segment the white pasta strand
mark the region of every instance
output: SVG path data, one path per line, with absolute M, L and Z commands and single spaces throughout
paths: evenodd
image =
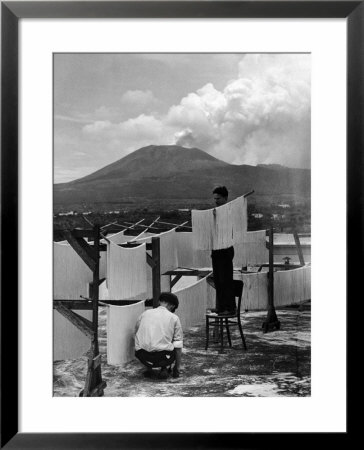
M 311 265 L 306 265 L 297 269 L 276 271 L 274 273 L 274 305 L 277 307 L 301 303 L 311 298 Z M 242 303 L 242 308 L 252 310 L 266 310 L 268 303 L 268 272 L 258 272 L 260 273 L 234 274 L 234 279 L 242 279 L 244 283 Z
M 192 213 L 192 224 L 194 240 L 194 248 L 200 250 L 207 250 L 227 248 L 233 245 L 233 233 L 231 211 L 229 204 L 226 204 L 216 208 L 203 211 L 193 210 Z
M 260 230 L 258 231 L 247 232 L 243 234 L 243 241 L 234 246 L 234 266 L 239 267 L 255 264 L 262 264 L 268 262 L 269 254 L 268 250 L 266 246 L 266 230 Z
M 178 267 L 177 248 L 177 241 L 175 229 L 173 229 L 166 232 L 156 235 L 156 237 L 159 237 L 160 243 L 160 269 L 162 275 L 165 271 L 173 270 Z M 137 239 L 138 242 L 152 242 L 152 237 L 145 238 Z
M 105 280 L 100 284 L 99 289 L 99 300 L 110 300 L 109 293 L 107 286 L 106 280 Z
M 268 303 L 268 277 L 267 272 L 260 272 L 258 273 L 244 274 L 243 273 L 241 277 L 244 283 L 243 291 L 242 304 L 242 309 L 255 310 L 266 310 Z
M 191 268 L 194 264 L 193 237 L 193 232 L 175 232 L 176 241 L 177 261 L 178 267 L 187 267 Z
M 192 210 L 192 222 L 194 250 L 214 250 L 227 248 L 233 245 L 243 241 L 243 237 L 247 230 L 247 202 L 245 197 L 241 196 L 229 203 L 212 209 L 202 211 L 196 210 Z
M 144 300 L 131 305 L 119 306 L 111 305 L 107 307 L 107 362 L 111 365 L 122 365 L 134 360 L 135 344 L 134 338 L 135 332 L 135 328 L 138 317 L 145 311 L 145 305 Z
M 174 229 L 160 235 L 160 244 L 161 266 L 161 274 L 167 271 L 175 269 L 178 265 L 177 254 L 176 237 L 176 233 Z
M 79 299 L 81 295 L 88 297 L 88 285 L 93 279 L 93 274 L 91 270 L 82 259 L 70 245 L 54 243 L 53 245 L 54 253 L 54 289 L 53 293 L 54 299 Z
M 247 200 L 244 196 L 240 196 L 234 200 L 229 203 L 231 210 L 232 219 L 233 223 L 233 239 L 234 245 L 244 242 L 247 231 Z
M 188 328 L 192 326 L 200 324 L 204 320 L 207 306 L 207 284 L 206 277 L 189 286 L 175 291 L 174 294 L 178 297 L 179 305 L 176 313 L 179 317 L 183 328 Z
M 193 267 L 196 268 L 212 268 L 211 251 L 212 250 L 195 250 L 193 256 Z
M 79 299 L 81 295 L 89 297 L 89 285 L 93 280 L 93 274 L 91 270 L 71 246 L 67 243 L 54 243 L 54 299 L 64 299 L 75 300 Z M 88 350 L 90 346 L 90 339 L 86 336 L 66 318 L 61 315 L 58 311 L 54 311 L 53 334 L 53 356 L 54 360 L 61 360 L 78 358 Z M 100 278 L 104 277 L 106 272 L 106 252 L 100 252 Z M 92 319 L 92 311 L 83 311 L 77 310 L 75 312 L 90 320 Z
M 88 286 L 93 280 L 93 274 L 91 270 L 73 248 L 68 243 L 59 243 L 54 242 L 53 247 L 54 251 L 53 255 L 54 271 L 54 299 L 78 299 L 80 295 L 87 296 L 89 295 Z M 100 253 L 99 266 L 99 277 L 102 278 L 106 277 L 106 263 L 107 257 L 106 252 L 102 251 Z
M 207 309 L 215 308 L 216 306 L 216 291 L 214 287 L 213 287 L 208 283 L 206 283 L 207 289 L 207 303 L 206 305 Z
M 108 258 L 108 265 L 107 274 L 109 295 L 110 299 L 132 299 L 138 296 L 142 299 L 146 294 L 147 288 L 146 265 L 146 247 L 144 243 L 137 247 L 129 248 L 123 248 L 111 242 L 107 244 Z
M 311 298 L 311 266 L 307 265 L 296 269 L 283 271 L 278 271 L 274 273 L 274 306 L 283 306 L 300 303 Z
M 53 311 L 53 361 L 72 359 L 75 359 L 83 355 L 90 347 L 91 343 L 90 339 L 68 320 L 57 311 Z M 77 310 L 76 313 L 92 321 L 92 311 L 83 311 Z
M 119 232 L 111 235 L 109 236 L 107 236 L 107 240 L 108 240 L 116 244 L 121 244 L 127 242 L 130 237 L 130 236 L 124 236 L 125 230 L 123 230 Z

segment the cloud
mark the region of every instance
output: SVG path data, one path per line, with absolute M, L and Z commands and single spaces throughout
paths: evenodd
M 59 114 L 58 114 L 53 117 L 57 120 L 60 121 L 62 121 L 76 123 L 88 123 L 91 121 L 84 118 L 75 116 L 67 116 Z
M 82 130 L 85 138 L 92 141 L 101 143 L 110 150 L 115 152 L 116 157 L 120 158 L 133 151 L 141 147 L 149 145 L 153 143 L 158 144 L 172 144 L 174 141 L 174 130 L 159 119 L 151 115 L 142 114 L 137 117 L 115 124 L 108 121 L 97 121 L 92 124 L 84 126 Z
M 222 91 L 216 90 L 212 84 L 208 83 L 199 90 L 184 97 L 179 104 L 171 107 L 165 122 L 179 129 L 175 132 L 175 139 L 178 144 L 198 147 L 221 159 L 235 164 L 278 163 L 299 167 L 309 167 L 310 161 L 310 55 L 246 55 L 239 64 L 239 77 L 229 82 Z
M 225 161 L 236 164 L 278 163 L 293 167 L 310 167 L 310 106 L 311 102 L 310 73 L 310 54 L 261 54 L 257 55 L 249 54 L 242 57 L 238 65 L 238 77 L 229 81 L 222 90 L 216 89 L 212 83 L 207 83 L 194 92 L 190 92 L 164 114 L 157 114 L 152 108 L 159 103 L 150 90 L 130 90 L 124 93 L 117 108 L 128 112 L 130 118 L 126 120 L 111 120 L 116 118 L 116 110 L 103 106 L 96 110 L 98 117 L 104 117 L 84 125 L 82 129 L 82 135 L 86 142 L 99 145 L 110 152 L 108 157 L 117 159 L 143 146 L 154 144 L 176 144 L 188 147 L 197 147 Z
M 129 90 L 123 94 L 121 98 L 121 103 L 120 108 L 128 113 L 128 115 L 132 117 L 138 114 L 144 114 L 153 111 L 160 103 L 153 94 L 151 90 Z

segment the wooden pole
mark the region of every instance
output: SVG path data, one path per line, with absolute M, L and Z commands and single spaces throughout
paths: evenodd
M 154 264 L 152 268 L 152 273 L 153 295 L 153 308 L 158 307 L 158 302 L 161 291 L 161 283 L 160 260 L 160 237 L 152 237 L 152 257 Z
M 274 235 L 273 228 L 274 227 L 270 226 L 269 235 L 269 260 L 268 283 L 268 297 L 267 316 L 266 320 L 262 325 L 264 332 L 271 331 L 275 329 L 280 330 L 280 323 L 277 317 L 274 305 Z
M 91 347 L 88 362 L 88 368 L 86 377 L 85 388 L 81 391 L 80 396 L 86 397 L 95 396 L 103 396 L 104 392 L 103 390 L 106 386 L 106 383 L 102 381 L 101 366 L 101 355 L 99 354 L 98 337 L 98 315 L 99 293 L 99 269 L 100 247 L 100 225 L 94 225 L 94 244 L 93 246 L 97 259 L 93 273 L 93 281 L 91 291 L 92 309 L 93 313 L 92 322 L 92 331 Z
M 295 230 L 293 234 L 295 242 L 300 263 L 303 267 L 305 264 L 305 263 L 302 250 L 300 243 L 300 239 L 297 232 Z
M 254 192 L 254 190 L 252 190 L 247 193 L 242 196 L 245 197 L 245 198 L 253 194 Z
M 271 225 L 269 232 L 269 262 L 268 283 L 268 305 L 270 306 L 274 306 L 274 265 L 273 267 L 274 261 L 274 232 L 272 227 Z

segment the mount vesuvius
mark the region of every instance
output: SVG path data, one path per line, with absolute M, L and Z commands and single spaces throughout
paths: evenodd
M 222 161 L 197 148 L 186 148 L 175 145 L 151 145 L 139 149 L 111 164 L 89 175 L 67 183 L 54 184 L 54 204 L 66 204 L 102 202 L 120 202 L 129 198 L 150 200 L 157 199 L 209 199 L 214 185 L 223 184 L 228 187 L 232 199 L 253 189 L 256 195 L 294 195 L 308 198 L 310 194 L 310 170 L 289 168 L 277 165 L 233 165 Z

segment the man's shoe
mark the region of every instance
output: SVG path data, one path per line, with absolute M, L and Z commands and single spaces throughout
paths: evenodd
M 162 368 L 158 375 L 158 378 L 161 379 L 167 379 L 168 377 L 168 372 L 166 368 Z
M 146 378 L 152 378 L 153 376 L 153 370 L 151 369 L 147 369 L 147 370 L 143 372 L 143 376 Z
M 173 378 L 177 378 L 181 375 L 180 374 L 179 370 L 174 367 L 173 369 L 173 373 L 172 374 Z

